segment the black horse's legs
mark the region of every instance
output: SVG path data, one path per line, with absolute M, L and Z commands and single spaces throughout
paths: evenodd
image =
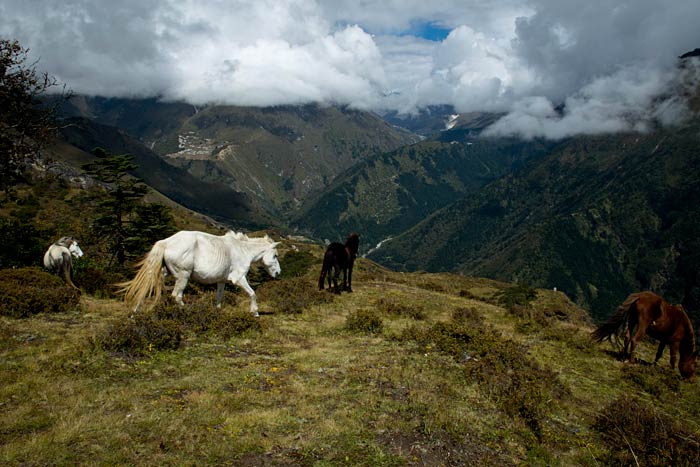
M 340 274 L 340 268 L 336 265 L 333 269 L 333 274 L 334 290 L 336 294 L 340 294 L 340 288 L 338 282 L 338 281 Z
M 327 272 L 327 270 L 324 264 L 324 268 L 323 266 L 322 269 L 319 279 L 319 290 L 323 290 L 324 289 L 324 285 Z

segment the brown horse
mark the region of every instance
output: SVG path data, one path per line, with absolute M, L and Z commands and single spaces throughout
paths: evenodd
M 343 291 L 352 292 L 352 275 L 354 263 L 359 249 L 359 235 L 355 233 L 351 233 L 344 245 L 336 242 L 329 244 L 325 252 L 321 272 L 319 279 L 319 290 L 323 290 L 326 274 L 328 278 L 328 286 L 330 291 L 332 287 L 331 279 L 335 286 L 334 290 L 336 294 L 340 294 L 340 290 L 338 284 L 338 278 L 342 270 L 343 274 Z
M 690 320 L 681 305 L 671 305 L 652 292 L 640 292 L 629 295 L 613 316 L 593 332 L 593 338 L 599 342 L 625 330 L 625 340 L 622 355 L 623 359 L 628 358 L 633 364 L 635 360 L 633 354 L 638 342 L 647 334 L 660 342 L 656 355 L 655 363 L 661 358 L 665 346 L 669 345 L 671 350 L 670 363 L 672 369 L 676 367 L 676 356 L 680 353 L 679 371 L 684 378 L 691 378 L 695 372 L 697 353 L 695 347 L 695 339 L 693 327 Z

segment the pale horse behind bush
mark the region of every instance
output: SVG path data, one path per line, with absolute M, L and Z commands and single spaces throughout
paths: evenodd
M 276 247 L 279 243 L 274 241 L 267 236 L 260 238 L 250 238 L 244 234 L 230 231 L 221 236 L 195 231 L 181 231 L 168 238 L 156 242 L 144 259 L 136 266 L 140 268 L 133 280 L 120 284 L 125 302 L 136 312 L 145 300 L 153 296 L 152 307 L 161 297 L 165 277 L 168 273 L 174 276 L 176 280 L 172 295 L 178 304 L 183 305 L 183 291 L 190 279 L 203 284 L 217 284 L 216 306 L 221 307 L 226 280 L 239 285 L 251 298 L 250 311 L 254 316 L 259 316 L 255 292 L 248 283 L 246 277 L 252 263 L 261 260 L 272 277 L 277 277 L 281 272 Z
M 72 257 L 78 258 L 83 256 L 83 252 L 79 246 L 77 240 L 71 236 L 64 236 L 50 246 L 43 257 L 43 263 L 45 268 L 49 271 L 60 275 L 68 285 L 77 290 L 78 289 L 73 282 L 73 268 Z

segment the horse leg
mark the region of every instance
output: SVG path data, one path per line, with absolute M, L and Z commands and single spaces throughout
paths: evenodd
M 225 282 L 218 282 L 217 284 L 216 305 L 217 308 L 221 308 L 224 293 L 225 287 Z
M 655 364 L 658 363 L 658 362 L 662 356 L 664 350 L 666 345 L 666 343 L 662 341 L 660 341 L 655 358 Z
M 172 296 L 179 305 L 184 306 L 183 298 L 183 292 L 188 282 L 189 278 L 189 274 L 183 273 L 178 274 L 174 274 L 176 278 L 176 281 L 172 292 Z
M 324 284 L 327 272 L 327 271 L 325 263 L 322 267 L 321 273 L 319 278 L 318 287 L 319 285 L 319 290 L 324 290 Z
M 72 272 L 72 261 L 70 253 L 64 252 L 62 255 L 60 269 L 66 284 L 76 290 L 79 290 L 75 285 L 72 280 L 73 273 Z
M 348 276 L 348 292 L 352 292 L 352 277 L 354 262 L 354 260 L 351 260 L 347 270 Z
M 251 302 L 250 307 L 250 311 L 255 317 L 259 317 L 258 309 L 259 309 L 257 304 L 255 291 L 252 288 L 248 283 L 245 276 L 243 276 L 234 283 L 238 285 L 250 296 Z
M 680 342 L 676 341 L 670 343 L 670 363 L 671 369 L 677 368 L 676 367 L 677 357 L 679 350 L 680 346 Z
M 343 285 L 342 289 L 343 291 L 347 291 L 349 290 L 348 283 L 348 271 L 347 267 L 343 268 L 342 267 L 343 279 Z
M 629 355 L 629 359 L 630 363 L 635 363 L 634 351 L 638 343 L 645 335 L 648 324 L 646 321 L 640 320 L 637 324 L 636 331 L 634 335 L 631 340 Z
M 334 289 L 335 293 L 339 295 L 341 293 L 340 290 L 339 286 L 338 281 L 340 274 L 340 267 L 338 266 L 334 266 L 333 271 L 333 275 Z
M 627 358 L 628 356 L 628 352 L 631 339 L 631 331 L 629 323 L 628 323 L 625 330 L 624 345 L 622 351 L 622 359 L 623 363 Z

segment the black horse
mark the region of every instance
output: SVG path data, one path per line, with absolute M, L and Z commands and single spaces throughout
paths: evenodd
M 338 284 L 338 280 L 341 270 L 343 271 L 343 291 L 352 292 L 352 274 L 354 262 L 356 258 L 359 247 L 359 235 L 353 232 L 346 240 L 345 245 L 335 242 L 331 243 L 327 248 L 324 256 L 322 268 L 319 280 L 319 290 L 323 290 L 326 276 L 328 277 L 328 286 L 330 291 L 334 283 L 334 293 L 340 294 L 340 290 Z

